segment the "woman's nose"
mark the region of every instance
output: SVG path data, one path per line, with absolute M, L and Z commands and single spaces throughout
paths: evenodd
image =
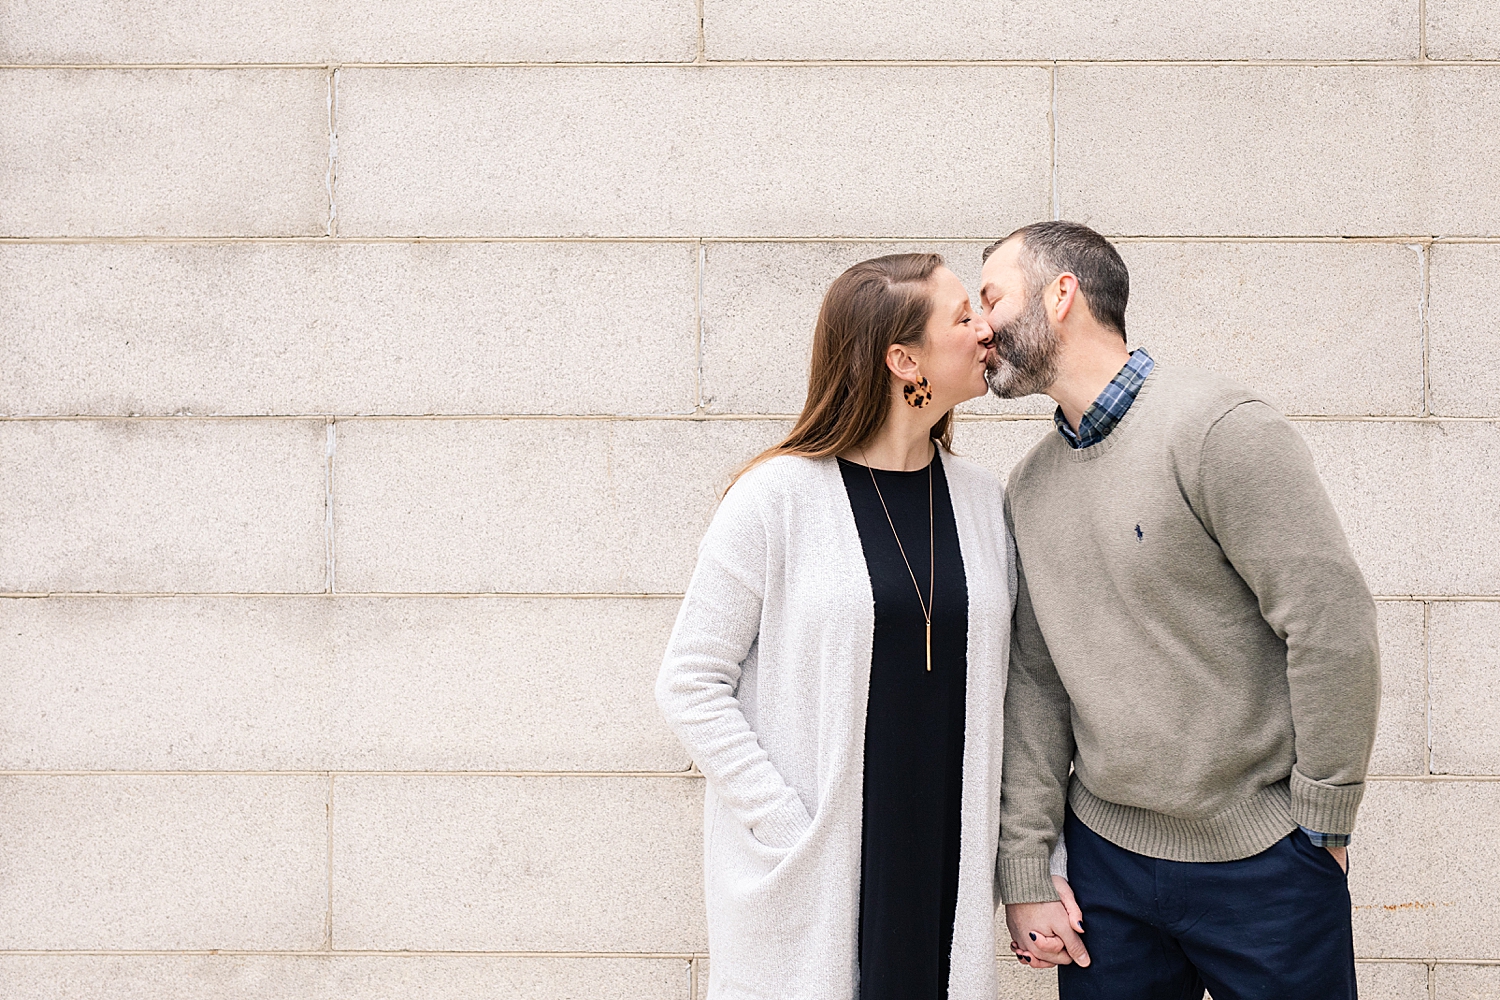
M 994 336 L 993 331 L 982 312 L 976 315 L 976 326 L 979 339 L 979 344 L 986 347 L 993 346 L 993 342 Z

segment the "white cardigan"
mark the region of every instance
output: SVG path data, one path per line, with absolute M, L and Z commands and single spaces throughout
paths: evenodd
M 709 1000 L 853 1000 L 857 995 L 864 737 L 874 628 L 874 599 L 860 538 L 836 460 L 780 456 L 749 472 L 728 492 L 708 529 L 657 680 L 657 698 L 669 723 L 705 776 L 705 879 L 710 957 Z M 945 452 L 943 459 L 962 554 L 969 598 L 966 703 L 958 896 L 951 956 L 949 1000 L 994 1000 L 996 993 L 996 883 L 1004 696 L 1016 579 L 1014 546 L 1004 525 L 1001 484 L 990 472 Z

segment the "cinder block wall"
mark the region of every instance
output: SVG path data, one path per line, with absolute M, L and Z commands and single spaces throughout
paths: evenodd
M 217 0 L 0 0 L 0 994 L 8 998 L 610 998 L 688 1000 L 706 984 L 698 778 L 657 717 L 649 688 L 698 540 L 729 469 L 777 436 L 801 402 L 807 341 L 820 290 L 849 262 L 900 247 L 938 247 L 971 282 L 986 241 L 1036 218 L 1078 218 L 1117 238 L 1134 274 L 1133 341 L 1264 387 L 1299 421 L 1380 602 L 1386 700 L 1351 878 L 1366 998 L 1500 997 L 1500 242 L 1500 9 L 1485 0 L 1208 0 L 1189 8 L 1120 0 L 701 0 L 248 4 Z M 1001 472 L 1049 427 L 1042 406 L 983 403 L 959 425 L 958 446 Z M 1004 963 L 1007 997 L 1049 996 L 1050 980 Z

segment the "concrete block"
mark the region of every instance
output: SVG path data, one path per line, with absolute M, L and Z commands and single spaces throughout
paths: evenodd
M 694 1000 L 707 1000 L 708 994 L 708 984 L 710 969 L 710 961 L 706 958 L 697 960 L 696 988 Z
M 1488 965 L 1441 964 L 1436 966 L 1434 976 L 1436 990 L 1433 995 L 1438 1000 L 1489 1000 L 1500 995 L 1500 966 Z
M 300 1000 L 442 1000 L 477 997 L 524 997 L 530 1000 L 567 1000 L 585 996 L 602 1000 L 687 1000 L 686 962 L 676 959 L 597 957 L 570 958 L 412 955 L 406 956 L 284 955 L 0 955 L 0 991 L 10 1000 L 259 1000 L 296 997 Z
M 1485 0 L 1426 0 L 1426 47 L 1429 58 L 1452 60 L 1481 59 L 1491 60 L 1500 59 L 1500 10 Z
M 328 893 L 327 779 L 319 777 L 246 775 L 110 776 L 0 777 L 0 842 L 4 843 L 0 912 L 25 917 L 0 923 L 0 948 L 57 950 L 310 949 L 323 946 Z
M 0 591 L 246 592 L 251 591 L 321 592 L 325 581 L 326 432 L 324 421 L 109 421 L 0 421 L 0 481 L 6 484 L 6 503 L 0 506 Z
M 0 245 L 0 405 L 9 415 L 176 414 L 686 413 L 695 407 L 697 248 L 686 244 L 486 244 Z
M 1164 235 L 1384 235 L 1414 233 L 1485 235 L 1500 232 L 1500 195 L 1491 166 L 1500 153 L 1500 134 L 1487 126 L 1500 110 L 1500 78 L 1485 68 L 1430 66 L 1120 66 L 1061 66 L 1057 71 L 1057 188 L 1061 216 L 1090 224 L 1105 233 Z
M 1280 0 L 1258 0 L 1248 3 L 1212 0 L 1195 8 L 1190 18 L 1155 5 L 1118 0 L 1068 0 L 1055 4 L 1018 0 L 984 3 L 979 0 L 940 0 L 918 4 L 884 0 L 852 6 L 832 0 L 804 0 L 795 4 L 778 4 L 768 0 L 706 0 L 704 9 L 707 52 L 714 59 L 996 59 L 1131 60 L 1154 59 L 1353 59 L 1416 58 L 1420 31 L 1417 10 L 1408 4 L 1386 0 L 1361 8 L 1359 18 L 1329 0 L 1301 4 Z
M 654 682 L 679 603 L 670 599 L 629 600 L 440 598 L 365 600 L 344 603 L 332 636 L 333 669 L 329 711 L 337 744 L 329 754 L 347 769 L 522 770 L 686 770 L 691 761 L 661 718 L 654 696 Z
M 1500 382 L 1500 307 L 1494 300 L 1493 289 L 1500 280 L 1500 245 L 1434 245 L 1431 251 L 1429 322 L 1429 396 L 1432 412 L 1446 416 L 1500 416 L 1500 401 L 1496 395 Z
M 1125 243 L 1118 246 L 1131 272 L 1131 299 L 1126 325 L 1133 346 L 1144 346 L 1159 360 L 1190 365 L 1227 375 L 1268 394 L 1285 412 L 1316 415 L 1420 414 L 1422 399 L 1422 262 L 1414 248 L 1376 244 L 1280 243 Z
M 1441 774 L 1500 775 L 1500 602 L 1439 602 L 1432 605 L 1431 636 L 1431 706 L 1432 772 Z
M 893 253 L 940 252 L 977 301 L 982 249 L 1004 232 L 990 239 L 973 241 L 822 243 L 710 243 L 705 249 L 702 367 L 704 406 L 717 413 L 798 414 L 805 400 L 812 338 L 821 301 L 833 279 L 856 262 Z M 989 395 L 961 405 L 961 413 L 1049 413 L 1052 405 L 1043 396 L 1004 402 Z
M 972 418 L 958 420 L 954 436 L 954 449 L 956 453 L 984 465 L 1005 482 L 1012 467 L 1039 441 L 1047 434 L 1057 433 L 1051 419 L 1019 419 L 989 420 Z
M 497 777 L 361 776 L 337 778 L 334 799 L 333 939 L 336 948 L 358 950 L 686 952 L 703 950 L 706 942 L 702 897 L 702 783 L 696 778 L 595 777 L 535 778 Z
M 1500 425 L 1485 423 L 1346 422 L 1304 421 L 1297 425 L 1309 446 L 1372 591 L 1378 595 L 1431 594 L 1500 594 L 1500 535 L 1492 520 L 1474 514 L 1500 506 L 1500 481 L 1489 471 L 1500 465 Z
M 34 770 L 686 770 L 689 760 L 661 719 L 651 688 L 677 607 L 674 600 L 549 600 L 338 597 L 302 598 L 65 598 L 0 600 L 0 673 L 8 696 L 0 701 L 0 768 Z
M 712 243 L 705 247 L 702 315 L 704 334 L 702 357 L 704 406 L 714 413 L 798 414 L 805 400 L 813 331 L 822 299 L 832 281 L 851 265 L 871 258 L 895 253 L 938 252 L 977 300 L 981 253 L 990 240 L 965 242 Z
M 694 4 L 683 0 L 625 0 L 611 5 L 608 17 L 600 17 L 595 6 L 572 0 L 548 0 L 535 4 L 473 4 L 455 0 L 434 0 L 416 6 L 375 1 L 237 4 L 221 0 L 195 4 L 186 0 L 153 0 L 147 3 L 98 3 L 55 6 L 32 0 L 13 0 L 0 10 L 0 61 L 11 63 L 461 62 L 558 61 L 691 61 L 696 53 L 698 23 Z
M 1364 1000 L 1430 1000 L 1428 989 L 1428 970 L 1426 965 L 1417 963 L 1390 963 L 1356 962 L 1356 972 L 1359 996 Z
M 999 972 L 999 996 L 1005 1000 L 1054 1000 L 1058 997 L 1057 974 L 1055 970 L 1035 970 L 1025 967 L 1015 959 L 1009 950 L 1007 941 L 1000 941 Z M 1005 933 L 1002 920 L 1001 935 Z
M 8 109 L 5 129 L 0 132 L 0 171 L 8 180 L 0 192 L 0 236 L 255 236 L 323 234 L 328 223 L 329 83 L 324 70 L 246 69 L 226 70 L 0 70 L 0 105 Z
M 1496 906 L 1495 875 L 1500 863 L 1500 782 L 1384 780 L 1372 782 L 1362 805 L 1355 843 L 1351 848 L 1350 882 L 1357 954 L 1367 958 L 1425 957 L 1500 960 L 1500 906 Z
M 786 421 L 582 421 L 512 420 L 349 421 L 341 424 L 335 503 L 337 587 L 348 592 L 542 592 L 678 593 L 687 585 L 701 536 L 733 471 L 786 433 Z
M 1415 250 L 1389 245 L 1169 243 L 1121 243 L 1120 248 L 1132 273 L 1132 302 L 1127 319 L 1133 345 L 1148 347 L 1157 358 L 1221 372 L 1267 392 L 1289 412 L 1313 414 L 1419 414 L 1422 390 L 1422 265 Z M 811 337 L 821 299 L 834 278 L 852 263 L 886 253 L 938 251 L 977 297 L 980 254 L 987 241 L 935 243 L 710 243 L 705 256 L 703 374 L 705 402 L 712 412 L 797 413 L 805 396 Z M 962 408 L 971 413 L 1051 413 L 1052 402 L 1041 396 L 1015 401 L 975 400 Z
M 1377 606 L 1381 662 L 1382 695 L 1376 740 L 1368 773 L 1380 775 L 1417 775 L 1423 772 L 1427 734 L 1426 636 L 1424 626 L 1424 608 L 1419 602 L 1381 602 Z
M 1044 217 L 1049 206 L 1048 71 L 1033 67 L 740 67 L 701 68 L 569 67 L 484 69 L 347 70 L 340 74 L 338 203 L 342 235 L 715 236 L 986 236 L 1000 219 Z M 992 130 L 996 121 L 1006 122 L 1006 138 L 978 156 L 971 137 Z

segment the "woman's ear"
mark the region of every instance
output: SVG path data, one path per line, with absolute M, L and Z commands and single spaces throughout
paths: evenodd
M 917 382 L 921 375 L 917 360 L 906 345 L 898 344 L 891 344 L 886 353 L 886 366 L 898 380 L 911 383 Z

